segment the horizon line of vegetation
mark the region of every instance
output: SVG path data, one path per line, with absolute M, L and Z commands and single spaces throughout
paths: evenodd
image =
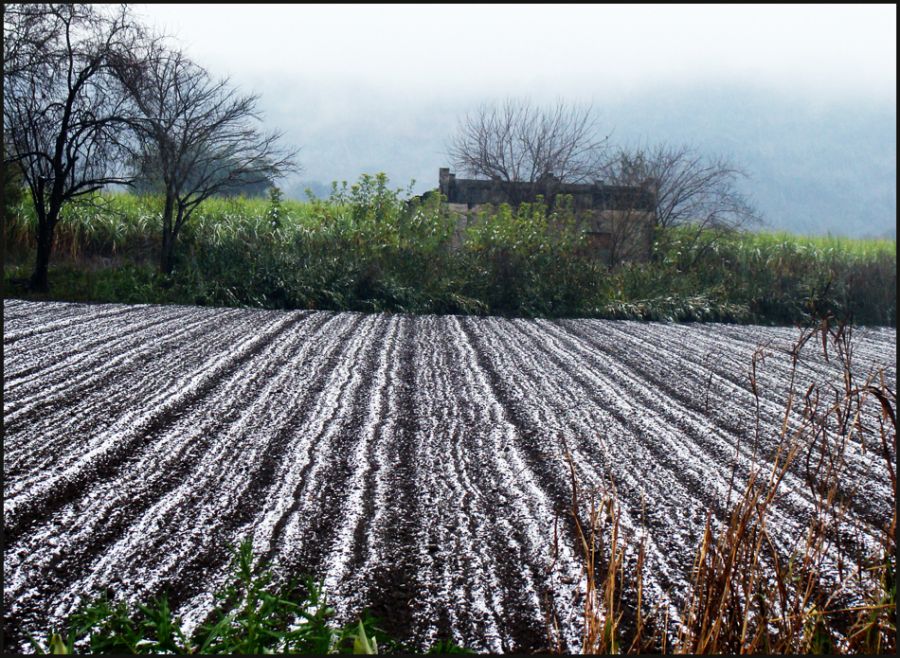
M 576 215 L 566 197 L 557 198 L 553 207 L 540 203 L 485 208 L 463 224 L 435 192 L 409 201 L 406 190 L 389 188 L 386 175 L 363 175 L 356 185 L 334 186 L 331 197 L 285 202 L 277 188 L 271 188 L 269 199 L 209 198 L 197 208 L 193 222 L 185 227 L 171 274 L 157 272 L 161 196 L 105 192 L 67 206 L 60 218 L 54 249 L 66 261 L 55 269 L 53 290 L 44 294 L 29 291 L 23 279 L 34 251 L 34 215 L 28 199 L 19 200 L 6 224 L 7 263 L 4 295 L 40 299 L 134 303 L 178 303 L 219 306 L 558 317 L 573 316 L 657 320 L 801 324 L 812 314 L 828 311 L 862 324 L 896 326 L 896 241 L 827 237 L 806 237 L 783 233 L 676 226 L 656 229 L 650 258 L 642 262 L 620 262 L 612 266 L 598 259 L 577 224 Z

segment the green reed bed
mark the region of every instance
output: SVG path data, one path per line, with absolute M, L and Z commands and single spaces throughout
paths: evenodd
M 797 323 L 815 313 L 834 312 L 861 324 L 896 325 L 896 241 L 767 233 L 698 231 L 690 227 L 658 232 L 651 261 L 609 268 L 591 255 L 565 201 L 551 211 L 541 204 L 489 209 L 467 223 L 448 211 L 436 195 L 407 203 L 408 190 L 391 189 L 385 176 L 363 176 L 356 185 L 334 186 L 331 197 L 301 202 L 283 199 L 277 191 L 268 198 L 214 198 L 203 203 L 178 239 L 176 269 L 171 277 L 154 274 L 161 229 L 161 198 L 122 193 L 101 195 L 65 209 L 57 229 L 49 299 L 142 302 L 426 313 L 493 314 L 548 317 L 583 316 L 656 320 Z M 27 198 L 12 209 L 6 225 L 6 295 L 30 296 L 17 281 L 28 276 L 34 253 L 35 218 Z

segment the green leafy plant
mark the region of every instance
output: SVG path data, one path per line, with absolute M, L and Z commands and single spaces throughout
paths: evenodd
M 182 629 L 181 620 L 173 616 L 167 597 L 163 595 L 146 604 L 131 605 L 125 601 L 113 601 L 106 594 L 84 603 L 68 618 L 66 631 L 51 630 L 43 644 L 31 638 L 31 644 L 37 653 L 190 654 L 257 654 L 280 653 L 313 654 L 344 653 L 377 654 L 381 647 L 411 651 L 395 642 L 378 627 L 376 619 L 366 612 L 354 623 L 338 626 L 333 625 L 334 610 L 328 605 L 321 583 L 309 578 L 277 585 L 272 571 L 254 560 L 251 541 L 245 540 L 232 551 L 231 576 L 223 588 L 215 594 L 216 608 L 190 637 Z M 463 651 L 451 642 L 443 641 L 433 647 L 445 652 Z

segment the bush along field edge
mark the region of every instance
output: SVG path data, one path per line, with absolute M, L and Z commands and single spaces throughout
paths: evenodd
M 273 187 L 269 199 L 215 198 L 205 201 L 178 239 L 174 270 L 159 272 L 160 197 L 102 193 L 65 207 L 56 232 L 49 293 L 29 292 L 27 282 L 34 260 L 36 222 L 30 202 L 22 200 L 7 212 L 4 296 L 50 300 L 133 303 L 167 303 L 216 306 L 541 317 L 591 317 L 617 319 L 730 322 L 792 325 L 828 312 L 864 325 L 896 326 L 896 243 L 892 240 L 860 240 L 676 227 L 657 231 L 649 261 L 608 264 L 597 259 L 576 227 L 572 207 L 559 199 L 552 209 L 541 203 L 485 208 L 466 221 L 450 211 L 438 193 L 407 200 L 408 190 L 390 189 L 385 175 L 363 176 L 356 185 L 334 186 L 330 198 L 289 202 Z

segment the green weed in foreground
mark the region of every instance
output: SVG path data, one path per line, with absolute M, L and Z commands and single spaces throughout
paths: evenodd
M 333 609 L 328 606 L 321 585 L 310 579 L 275 587 L 272 572 L 253 562 L 251 541 L 245 540 L 234 552 L 231 581 L 216 595 L 217 606 L 206 622 L 189 637 L 182 629 L 180 619 L 174 617 L 165 595 L 147 604 L 130 605 L 123 601 L 113 602 L 106 595 L 84 604 L 68 620 L 67 629 L 62 632 L 52 631 L 43 643 L 32 639 L 31 643 L 38 653 L 68 654 L 75 653 L 106 654 L 260 654 L 279 653 L 318 654 L 337 653 L 374 654 L 384 649 L 411 652 L 384 634 L 371 615 L 365 614 L 356 622 L 338 627 L 332 626 Z M 434 646 L 428 653 L 464 653 L 468 651 L 448 641 L 442 641 Z

